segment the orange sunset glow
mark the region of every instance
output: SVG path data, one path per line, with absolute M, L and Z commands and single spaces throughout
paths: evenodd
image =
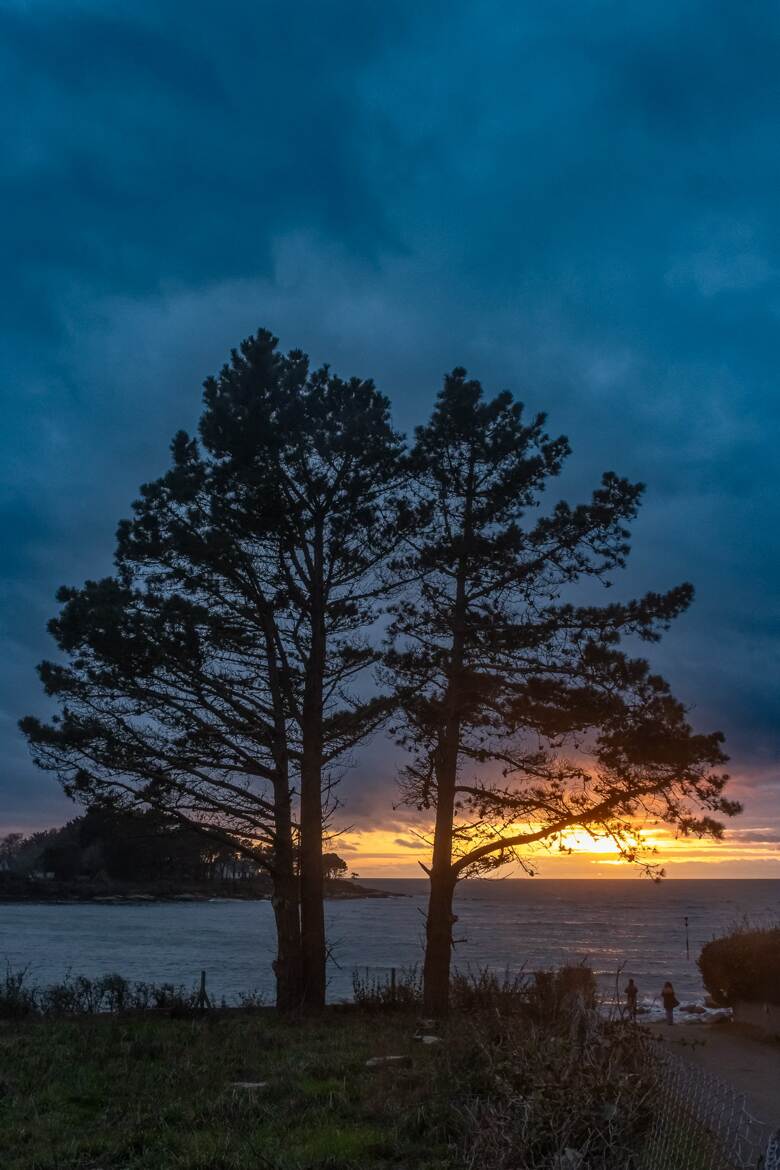
M 773 826 L 757 824 L 728 826 L 724 841 L 679 837 L 662 825 L 637 829 L 637 835 L 646 847 L 655 852 L 647 859 L 662 866 L 669 878 L 757 878 L 780 877 L 780 849 Z M 362 878 L 412 878 L 425 876 L 421 866 L 430 860 L 430 834 L 419 826 L 399 822 L 392 829 L 353 828 L 333 839 L 332 846 Z M 561 847 L 538 848 L 526 856 L 535 865 L 537 877 L 559 879 L 600 878 L 636 880 L 642 876 L 640 868 L 621 859 L 616 846 L 611 840 L 591 838 L 587 833 L 581 831 L 566 834 Z M 507 865 L 494 879 L 525 876 L 518 865 Z

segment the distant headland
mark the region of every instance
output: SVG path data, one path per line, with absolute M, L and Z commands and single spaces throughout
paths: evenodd
M 0 902 L 93 902 L 113 904 L 163 901 L 200 902 L 218 899 L 267 900 L 272 897 L 272 881 L 268 868 L 274 860 L 242 839 L 220 839 L 180 824 L 152 810 L 143 811 L 94 808 L 64 826 L 31 834 L 11 833 L 0 839 Z M 323 855 L 324 894 L 327 899 L 384 898 L 398 896 L 358 884 L 345 861 L 332 851 Z

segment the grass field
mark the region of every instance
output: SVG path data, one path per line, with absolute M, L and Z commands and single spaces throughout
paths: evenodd
M 282 1021 L 270 1011 L 207 1016 L 195 1019 L 92 1017 L 74 1019 L 8 1021 L 0 1024 L 0 1160 L 3 1170 L 225 1170 L 291 1170 L 400 1167 L 431 1170 L 449 1165 L 445 1110 L 437 1120 L 438 1101 L 430 1096 L 442 1050 L 413 1040 L 415 1017 L 344 1011 L 318 1020 Z M 366 1059 L 386 1054 L 411 1055 L 411 1067 L 367 1070 Z M 262 1090 L 234 1089 L 238 1081 L 266 1083 Z
M 646 1130 L 653 1077 L 635 1027 L 605 1021 L 596 1009 L 590 972 L 563 969 L 517 985 L 484 975 L 452 984 L 456 1009 L 430 1045 L 416 1038 L 419 1010 L 414 981 L 393 988 L 356 985 L 357 1004 L 328 1007 L 320 1017 L 283 1018 L 267 1007 L 193 1012 L 190 997 L 167 998 L 165 1010 L 149 1008 L 166 990 L 130 987 L 115 976 L 97 983 L 78 979 L 37 994 L 26 990 L 22 979 L 8 975 L 0 1005 L 0 1170 L 518 1170 L 587 1165 L 593 1170 L 624 1170 Z M 367 1067 L 370 1057 L 404 1057 L 400 1063 Z

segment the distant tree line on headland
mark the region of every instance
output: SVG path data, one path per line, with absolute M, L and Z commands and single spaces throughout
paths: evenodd
M 544 415 L 528 416 L 507 391 L 489 399 L 461 367 L 446 376 L 429 421 L 408 442 L 392 426 L 389 401 L 368 379 L 339 379 L 327 365 L 313 371 L 302 351 L 282 353 L 268 331 L 244 341 L 217 376 L 206 381 L 199 437 L 175 435 L 169 471 L 143 486 L 130 518 L 119 524 L 113 576 L 59 590 L 60 613 L 49 623 L 60 657 L 40 665 L 41 680 L 59 712 L 48 722 L 30 716 L 20 722 L 38 765 L 57 774 L 67 792 L 84 804 L 153 809 L 259 860 L 271 879 L 277 935 L 277 1003 L 281 1009 L 321 1008 L 326 996 L 323 855 L 340 775 L 370 737 L 385 727 L 405 753 L 399 778 L 402 798 L 431 829 L 423 998 L 428 1015 L 447 1012 L 456 882 L 514 861 L 531 870 L 534 847 L 566 849 L 567 833 L 583 831 L 612 840 L 626 859 L 652 867 L 636 831 L 637 820 L 662 821 L 683 834 L 718 837 L 738 805 L 724 796 L 722 735 L 696 733 L 666 682 L 624 646 L 653 641 L 692 601 L 691 585 L 598 605 L 596 592 L 624 566 L 643 487 L 608 471 L 585 502 L 541 504 L 570 451 L 566 438 L 547 435 Z
M 183 891 L 200 886 L 248 883 L 259 893 L 270 892 L 271 886 L 265 866 L 239 846 L 212 841 L 198 828 L 172 820 L 154 809 L 124 810 L 94 806 L 62 827 L 25 835 L 17 832 L 0 837 L 0 895 L 12 889 L 12 878 L 30 878 L 56 883 L 88 882 L 91 889 L 99 889 L 101 883 L 121 883 L 140 888 L 148 884 Z M 333 851 L 323 854 L 323 871 L 326 880 L 348 877 L 348 864 Z

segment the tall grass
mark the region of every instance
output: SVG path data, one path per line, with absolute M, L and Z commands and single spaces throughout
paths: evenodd
M 4 977 L 0 981 L 0 1019 L 15 1019 L 32 1016 L 59 1017 L 112 1013 L 158 1011 L 187 1013 L 197 1010 L 198 989 L 186 990 L 183 985 L 127 980 L 114 972 L 95 979 L 68 974 L 62 981 L 42 987 L 34 986 L 29 980 L 29 968 L 15 969 L 7 964 Z M 242 1007 L 257 1006 L 261 999 L 255 994 L 243 998 Z
M 448 1055 L 450 1067 L 444 1072 L 455 1088 L 453 1110 L 457 1118 L 454 1165 L 489 1170 L 621 1170 L 634 1165 L 651 1118 L 656 1079 L 636 1027 L 608 1022 L 575 998 L 563 1010 L 560 1005 L 552 1022 L 490 1014 L 463 1023 Z
M 540 1020 L 551 1019 L 577 1001 L 590 1008 L 596 1005 L 596 988 L 593 974 L 589 967 L 579 966 L 530 973 L 505 971 L 501 973 L 487 967 L 456 969 L 451 976 L 450 1001 L 453 1012 L 487 1011 L 522 1012 Z M 353 974 L 353 992 L 355 1003 L 366 1009 L 398 1009 L 421 1008 L 423 999 L 422 976 L 417 965 L 398 969 L 393 978 L 387 971 L 373 973 L 368 969 L 356 968 Z

